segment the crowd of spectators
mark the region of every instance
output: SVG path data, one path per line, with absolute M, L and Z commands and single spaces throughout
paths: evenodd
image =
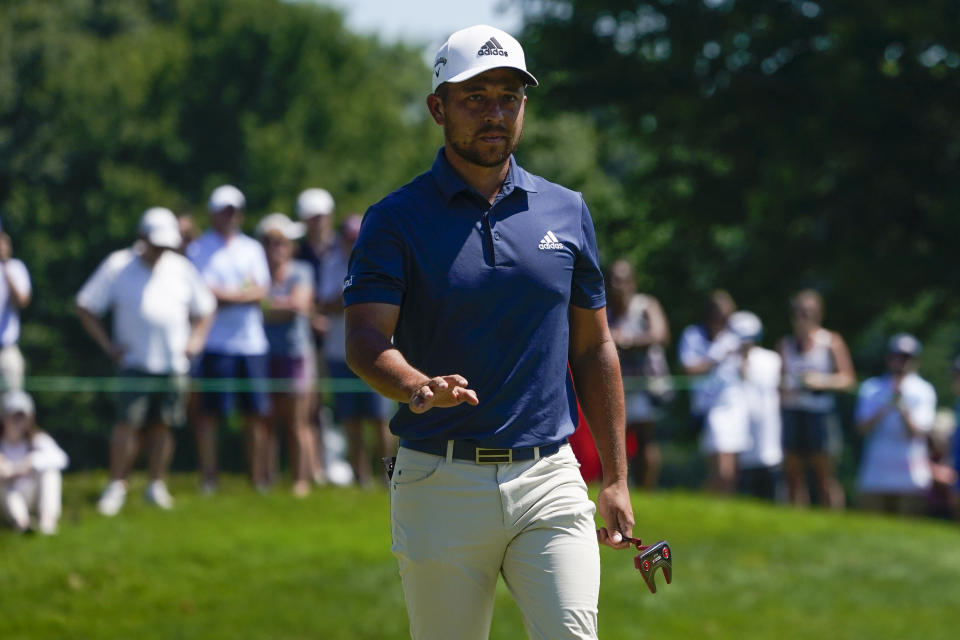
M 194 433 L 201 492 L 218 491 L 217 435 L 224 419 L 235 410 L 241 412 L 250 483 L 265 492 L 280 481 L 280 451 L 285 448 L 292 492 L 299 497 L 332 478 L 325 438 L 334 423 L 344 430 L 350 470 L 346 479 L 367 487 L 376 483 L 372 460 L 390 455 L 397 446 L 388 426 L 391 404 L 364 386 L 345 364 L 342 286 L 362 216 L 351 213 L 336 226 L 334 198 L 324 189 L 307 189 L 297 197 L 294 220 L 279 211 L 262 217 L 252 238 L 241 231 L 247 201 L 239 188 L 223 184 L 208 197 L 208 229 L 200 234 L 192 216 L 157 207 L 144 211 L 130 246 L 107 255 L 76 295 L 76 312 L 84 329 L 116 367 L 116 376 L 128 384 L 112 395 L 115 415 L 109 443 L 109 480 L 96 505 L 103 516 L 117 515 L 126 501 L 130 473 L 142 453 L 149 480 L 143 498 L 162 509 L 175 505 L 166 483 L 175 441 L 170 429 L 188 424 Z M 676 345 L 680 377 L 672 376 L 668 363 L 671 334 L 666 312 L 654 296 L 638 291 L 632 264 L 620 258 L 607 269 L 607 317 L 625 378 L 627 427 L 631 446 L 631 482 L 650 491 L 658 485 L 662 462 L 656 427 L 689 381 L 690 414 L 706 463 L 706 490 L 720 494 L 739 493 L 800 506 L 812 503 L 842 509 L 848 501 L 835 469 L 843 438 L 836 394 L 855 391 L 857 380 L 850 352 L 841 335 L 823 327 L 824 301 L 815 290 L 800 291 L 789 301 L 793 332 L 765 349 L 762 320 L 753 313 L 738 309 L 728 291 L 712 291 L 705 301 L 701 322 L 684 328 Z M 931 495 L 956 496 L 960 437 L 950 447 L 931 437 L 936 415 L 935 389 L 916 372 L 923 347 L 914 336 L 902 333 L 889 338 L 885 373 L 860 384 L 851 422 L 864 443 L 856 480 L 856 504 L 864 509 L 911 515 L 929 512 Z M 0 488 L 3 516 L 17 529 L 55 533 L 60 512 L 61 472 L 68 464 L 67 454 L 37 424 L 33 398 L 23 390 L 25 362 L 19 348 L 20 311 L 30 303 L 30 277 L 25 263 L 13 257 L 12 239 L 0 229 L 0 372 L 5 393 L 0 400 Z M 329 398 L 316 393 L 321 376 L 336 382 Z M 592 441 L 579 439 L 574 445 L 584 457 Z M 960 357 L 954 364 L 960 397 Z

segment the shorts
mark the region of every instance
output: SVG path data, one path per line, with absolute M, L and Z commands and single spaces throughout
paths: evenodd
M 25 362 L 21 352 L 16 343 L 2 347 L 0 350 L 0 377 L 5 389 L 23 389 L 25 369 Z
M 313 357 L 284 356 L 270 355 L 268 363 L 269 377 L 274 380 L 290 380 L 291 388 L 285 392 L 303 394 L 311 391 L 315 377 Z
M 337 422 L 355 419 L 367 419 L 384 420 L 390 416 L 392 405 L 390 401 L 374 391 L 363 391 L 359 392 L 349 391 L 341 391 L 333 394 L 333 403 L 334 417 Z M 343 361 L 327 361 L 327 369 L 331 378 L 338 379 L 359 381 L 360 380 Z
M 738 398 L 728 402 L 719 402 L 708 411 L 704 418 L 704 425 L 701 442 L 701 450 L 707 454 L 730 453 L 739 453 L 748 449 L 751 444 L 751 438 L 746 404 Z
M 182 426 L 185 422 L 185 410 L 184 397 L 188 382 L 187 376 L 175 374 L 155 374 L 129 369 L 120 370 L 119 376 L 133 381 L 132 386 L 142 387 L 116 393 L 113 395 L 116 420 L 138 428 L 157 423 L 161 423 L 167 426 Z M 135 384 L 142 380 L 142 385 Z
M 662 413 L 658 408 L 650 394 L 645 392 L 631 392 L 626 395 L 626 418 L 627 424 L 654 422 L 660 419 Z
M 823 412 L 816 412 L 794 409 L 782 409 L 782 443 L 784 452 L 803 456 L 817 454 L 829 454 L 834 453 L 836 445 L 835 441 L 837 428 L 835 414 Z
M 205 391 L 201 393 L 201 411 L 207 414 L 226 415 L 232 412 L 237 402 L 244 413 L 265 416 L 269 415 L 271 407 L 267 386 L 268 380 L 268 359 L 266 354 L 256 355 L 237 355 L 205 352 L 202 357 L 200 366 L 201 378 L 208 379 L 241 381 L 235 388 L 213 391 Z

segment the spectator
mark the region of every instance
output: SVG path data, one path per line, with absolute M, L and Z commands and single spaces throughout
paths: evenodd
M 84 328 L 119 369 L 119 375 L 128 379 L 132 388 L 114 395 L 116 418 L 110 442 L 110 481 L 98 501 L 98 510 L 105 516 L 115 516 L 125 503 L 128 478 L 142 443 L 146 451 L 149 480 L 145 496 L 148 501 L 164 509 L 172 508 L 173 502 L 164 480 L 172 457 L 174 442 L 168 427 L 183 423 L 183 398 L 190 357 L 200 352 L 215 309 L 215 300 L 190 262 L 176 252 L 181 241 L 175 215 L 165 208 L 153 208 L 145 211 L 139 226 L 139 240 L 133 247 L 114 252 L 105 259 L 83 286 L 76 298 L 76 309 Z M 112 316 L 112 339 L 101 318 L 108 313 Z
M 326 255 L 336 244 L 333 216 L 335 208 L 334 199 L 328 191 L 318 188 L 309 188 L 299 194 L 296 205 L 297 216 L 304 224 L 306 228 L 305 236 L 301 239 L 297 249 L 296 259 L 309 263 L 314 271 L 314 282 L 318 283 L 317 296 L 323 279 L 323 263 Z M 322 341 L 327 329 L 327 317 L 321 313 L 317 313 L 312 319 L 318 349 L 322 347 Z
M 55 534 L 61 511 L 61 471 L 68 466 L 68 457 L 50 435 L 38 429 L 35 420 L 35 409 L 32 397 L 20 389 L 4 393 L 0 406 L 0 491 L 2 493 L 4 514 L 18 531 L 28 531 L 31 527 L 31 511 L 36 515 L 38 531 L 47 535 Z
M 691 413 L 698 430 L 702 432 L 701 447 L 708 458 L 707 489 L 719 493 L 732 493 L 736 487 L 737 470 L 735 457 L 749 446 L 749 437 L 741 394 L 738 348 L 740 340 L 727 328 L 727 320 L 736 308 L 733 298 L 726 291 L 716 290 L 709 295 L 704 312 L 703 324 L 688 326 L 682 334 L 679 345 L 679 359 L 685 375 L 698 377 L 692 382 Z
M 231 185 L 223 185 L 212 191 L 208 205 L 212 227 L 190 246 L 187 253 L 216 297 L 218 309 L 207 339 L 200 365 L 201 376 L 206 379 L 243 380 L 247 386 L 239 393 L 236 386 L 202 394 L 196 428 L 197 447 L 201 477 L 201 491 L 213 493 L 217 486 L 216 430 L 220 419 L 230 413 L 238 400 L 244 414 L 246 443 L 251 482 L 263 491 L 268 487 L 269 431 L 270 398 L 264 383 L 268 377 L 267 344 L 260 304 L 267 294 L 271 280 L 262 244 L 239 231 L 246 200 L 240 190 Z
M 23 385 L 25 369 L 24 359 L 18 346 L 20 331 L 20 311 L 29 304 L 31 297 L 31 283 L 28 270 L 22 261 L 13 257 L 13 249 L 11 237 L 0 229 L 0 269 L 2 273 L 0 280 L 0 383 L 4 389 L 20 389 Z
M 613 340 L 617 346 L 623 377 L 643 378 L 646 387 L 632 387 L 627 384 L 626 409 L 627 430 L 636 434 L 638 453 L 631 461 L 631 476 L 635 485 L 650 489 L 656 488 L 661 464 L 660 450 L 654 438 L 655 424 L 660 419 L 662 406 L 672 398 L 672 387 L 669 383 L 669 371 L 664 350 L 670 338 L 669 326 L 663 310 L 656 297 L 637 292 L 633 267 L 627 260 L 619 259 L 611 265 L 607 280 L 608 301 L 607 318 Z
M 357 385 L 363 384 L 346 364 L 344 307 L 343 300 L 343 283 L 348 271 L 348 260 L 359 233 L 361 216 L 353 213 L 341 225 L 338 242 L 326 252 L 323 264 L 323 277 L 320 288 L 320 310 L 328 319 L 328 329 L 323 349 L 329 375 L 335 380 Z M 350 463 L 356 482 L 363 487 L 372 483 L 371 456 L 366 443 L 364 428 L 367 423 L 372 423 L 375 436 L 377 456 L 382 458 L 392 454 L 396 448 L 388 423 L 391 405 L 389 401 L 371 390 L 360 391 L 352 390 L 339 390 L 334 396 L 334 416 L 336 421 L 343 425 L 347 436 Z
M 318 295 L 323 281 L 323 262 L 326 254 L 336 242 L 333 221 L 335 206 L 334 199 L 327 190 L 319 188 L 309 188 L 299 194 L 296 204 L 297 217 L 305 224 L 306 231 L 297 248 L 295 258 L 310 264 L 314 272 L 315 294 Z M 332 458 L 335 446 L 328 451 L 324 442 L 328 424 L 331 420 L 329 410 L 319 394 L 314 394 L 309 416 L 315 418 L 316 432 L 315 440 L 318 444 L 318 460 L 324 460 L 328 453 Z M 328 329 L 328 317 L 320 312 L 318 305 L 311 317 L 311 324 L 316 353 L 323 353 L 324 338 Z M 319 463 L 314 469 L 316 483 L 325 483 L 327 472 L 334 472 L 333 481 L 339 478 L 338 470 L 342 470 L 347 464 L 331 458 L 329 469 Z M 319 358 L 317 376 L 323 378 L 328 377 L 323 358 Z M 319 297 L 314 301 L 319 304 Z
M 808 505 L 807 468 L 813 468 L 820 503 L 835 509 L 843 508 L 845 501 L 844 492 L 836 476 L 834 460 L 839 446 L 839 427 L 835 412 L 834 392 L 850 388 L 855 382 L 855 373 L 847 345 L 839 334 L 822 328 L 823 300 L 816 291 L 804 290 L 795 295 L 791 303 L 793 334 L 782 339 L 778 348 L 783 360 L 782 393 L 783 446 L 785 455 L 785 470 L 789 501 L 796 505 Z
M 303 496 L 309 492 L 312 470 L 318 463 L 316 459 L 317 449 L 309 419 L 316 362 L 309 320 L 314 298 L 313 271 L 308 263 L 293 260 L 294 241 L 303 235 L 303 225 L 292 221 L 283 213 L 272 213 L 261 220 L 257 227 L 257 235 L 264 246 L 271 277 L 270 291 L 263 302 L 265 329 L 269 345 L 269 366 L 271 379 L 289 380 L 291 386 L 290 390 L 275 391 L 272 396 L 273 439 L 274 443 L 281 425 L 287 427 L 294 495 Z
M 747 311 L 738 311 L 731 315 L 729 322 L 730 329 L 741 341 L 740 355 L 743 392 L 750 443 L 748 448 L 740 453 L 737 460 L 740 491 L 748 495 L 773 501 L 777 498 L 782 459 L 780 402 L 779 391 L 782 363 L 779 353 L 759 346 L 763 333 L 763 325 L 756 315 Z
M 925 512 L 926 494 L 932 483 L 927 436 L 933 426 L 936 407 L 936 395 L 932 386 L 915 372 L 922 347 L 913 335 L 902 333 L 894 336 L 889 341 L 886 360 L 887 371 L 885 375 L 868 379 L 860 387 L 855 414 L 856 428 L 866 438 L 857 481 L 860 505 L 863 509 L 906 515 L 919 515 Z

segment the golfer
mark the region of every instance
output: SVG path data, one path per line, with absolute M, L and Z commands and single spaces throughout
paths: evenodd
M 519 43 L 504 31 L 481 25 L 455 32 L 438 52 L 433 69 L 433 92 L 426 100 L 430 114 L 444 130 L 445 142 L 430 170 L 368 209 L 344 284 L 348 366 L 379 392 L 402 403 L 390 426 L 401 442 L 391 483 L 392 550 L 399 564 L 413 639 L 480 640 L 489 636 L 496 582 L 501 574 L 522 612 L 531 639 L 596 638 L 600 570 L 598 542 L 622 549 L 635 524 L 628 492 L 624 437 L 624 400 L 617 355 L 607 327 L 603 284 L 592 221 L 582 196 L 524 171 L 511 156 L 521 137 L 527 86 L 536 86 Z M 603 467 L 603 485 L 596 501 L 606 526 L 595 531 L 594 510 L 567 439 L 577 426 L 575 387 L 596 440 Z

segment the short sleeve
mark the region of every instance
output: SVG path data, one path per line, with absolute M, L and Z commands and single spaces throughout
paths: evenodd
M 911 419 L 916 427 L 925 432 L 932 430 L 935 419 L 936 411 L 936 394 L 932 386 L 925 383 L 918 389 L 918 399 L 914 406 L 910 407 L 909 411 Z
M 571 303 L 578 307 L 588 309 L 598 309 L 606 305 L 603 275 L 599 263 L 598 251 L 595 231 L 591 216 L 585 203 L 581 196 L 581 245 L 574 264 L 573 281 L 571 293 Z
M 186 278 L 190 290 L 189 309 L 189 314 L 193 317 L 204 317 L 214 312 L 217 305 L 216 299 L 201 277 L 199 273 L 192 263 L 186 262 L 185 266 Z
M 253 280 L 257 285 L 269 287 L 271 282 L 269 267 L 264 250 L 260 242 L 251 239 L 251 258 L 252 262 L 251 267 Z
M 683 367 L 688 368 L 697 366 L 701 364 L 705 358 L 705 343 L 696 325 L 687 327 L 681 335 L 678 347 L 678 359 Z
M 363 220 L 358 238 L 350 257 L 347 275 L 343 284 L 344 306 L 362 303 L 386 303 L 400 306 L 402 302 L 406 286 L 405 269 L 405 242 L 397 221 L 390 211 L 376 206 L 369 209 Z
M 854 413 L 854 421 L 858 423 L 864 421 L 873 414 L 876 409 L 876 403 L 874 398 L 876 393 L 874 380 L 867 380 L 861 386 L 858 392 Z
M 28 270 L 23 262 L 17 259 L 9 260 L 6 266 L 7 273 L 18 291 L 24 294 L 31 294 L 31 282 Z
M 77 295 L 76 304 L 80 307 L 96 315 L 102 316 L 107 313 L 111 304 L 113 282 L 114 282 L 118 270 L 114 267 L 112 256 L 104 260 L 87 280 Z

